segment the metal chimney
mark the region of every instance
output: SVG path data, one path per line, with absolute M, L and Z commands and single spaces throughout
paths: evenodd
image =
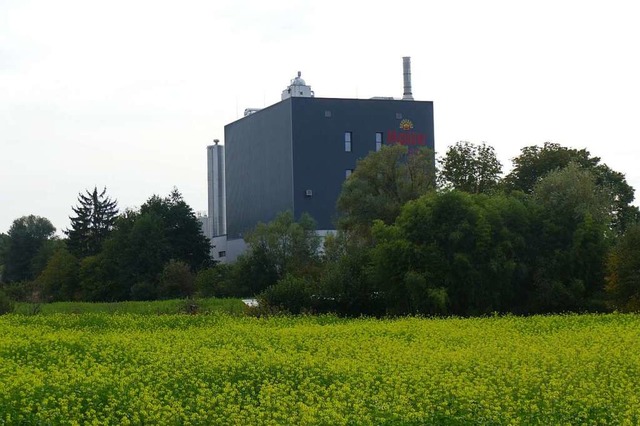
M 412 95 L 411 74 L 411 66 L 410 57 L 403 57 L 403 71 L 404 87 L 403 100 L 414 100 Z

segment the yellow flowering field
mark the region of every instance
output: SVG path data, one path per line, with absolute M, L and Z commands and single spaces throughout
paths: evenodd
M 103 314 L 7 315 L 0 318 L 0 424 L 109 424 L 354 425 L 493 424 L 497 425 L 640 424 L 640 316 L 627 314 L 476 318 L 472 319 L 339 319 L 331 316 L 255 318 L 218 315 L 157 315 Z

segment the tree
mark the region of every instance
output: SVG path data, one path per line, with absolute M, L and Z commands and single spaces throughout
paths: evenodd
M 444 158 L 439 161 L 441 166 L 439 177 L 441 186 L 471 193 L 486 193 L 496 188 L 499 184 L 502 171 L 502 165 L 497 159 L 494 148 L 484 143 L 477 145 L 465 141 L 461 141 L 448 148 Z
M 9 248 L 10 238 L 7 234 L 0 233 L 0 283 L 4 282 L 5 259 Z
M 168 197 L 162 198 L 156 195 L 149 198 L 141 207 L 139 211 L 127 210 L 118 217 L 113 230 L 103 245 L 103 250 L 86 265 L 84 271 L 96 271 L 96 278 L 92 278 L 81 269 L 81 285 L 93 300 L 124 300 L 132 298 L 149 300 L 157 297 L 162 271 L 170 260 L 184 262 L 194 272 L 211 264 L 208 239 L 202 234 L 201 226 L 192 209 L 184 202 L 180 193 L 175 188 Z
M 103 277 L 106 294 L 96 293 L 103 300 L 126 300 L 132 298 L 140 300 L 153 300 L 157 295 L 157 288 L 160 275 L 165 265 L 171 258 L 171 250 L 169 244 L 165 222 L 158 214 L 151 212 L 143 213 L 128 211 L 117 220 L 115 229 L 105 242 L 103 251 L 98 255 L 95 264 Z M 131 293 L 135 285 L 135 296 Z
M 610 299 L 612 306 L 617 309 L 624 311 L 640 311 L 640 225 L 635 225 L 627 230 L 627 231 L 620 239 L 611 252 L 607 260 L 607 267 L 606 290 Z
M 516 190 L 531 194 L 539 181 L 550 172 L 561 169 L 573 163 L 580 167 L 591 171 L 594 175 L 597 186 L 610 192 L 612 196 L 608 211 L 611 218 L 611 226 L 618 234 L 622 234 L 626 228 L 638 222 L 640 215 L 638 208 L 632 205 L 634 198 L 634 190 L 626 181 L 624 174 L 612 170 L 605 164 L 600 163 L 600 157 L 592 157 L 586 149 L 578 150 L 561 146 L 555 143 L 546 142 L 543 146 L 531 146 L 523 148 L 520 155 L 513 159 L 513 169 L 504 180 L 507 190 Z
M 140 211 L 141 216 L 148 214 L 156 214 L 161 220 L 164 227 L 164 235 L 166 239 L 168 248 L 167 259 L 181 260 L 187 263 L 193 271 L 210 266 L 211 262 L 210 251 L 210 240 L 202 233 L 202 227 L 193 210 L 184 200 L 180 192 L 175 187 L 165 199 L 155 195 L 151 197 L 141 206 Z
M 183 298 L 193 295 L 195 289 L 194 286 L 194 276 L 187 264 L 181 261 L 170 260 L 163 269 L 159 282 L 158 295 L 160 299 Z
M 505 183 L 510 190 L 520 190 L 530 195 L 538 181 L 552 171 L 564 168 L 572 161 L 581 167 L 588 168 L 594 167 L 599 163 L 600 159 L 596 157 L 592 158 L 586 149 L 578 150 L 565 147 L 555 143 L 545 142 L 543 146 L 529 146 L 521 149 L 521 154 L 513 159 L 513 169 L 505 178 Z
M 406 204 L 396 222 L 390 226 L 378 221 L 372 230 L 377 243 L 372 255 L 372 277 L 389 313 L 400 314 L 404 313 L 474 315 L 496 311 L 507 312 L 524 303 L 521 289 L 526 272 L 526 243 L 530 228 L 529 211 L 522 200 L 500 194 L 487 195 L 450 191 L 443 193 L 431 193 Z
M 595 173 L 590 170 L 582 168 L 577 163 L 570 163 L 567 167 L 549 173 L 535 185 L 531 198 L 537 206 L 537 232 L 529 241 L 530 246 L 536 248 L 532 264 L 534 271 L 531 292 L 531 310 L 545 312 L 596 308 L 597 299 L 601 299 L 604 282 L 604 261 L 609 245 L 608 237 L 611 219 L 608 213 L 610 203 L 610 193 L 597 185 Z
M 239 289 L 233 287 L 230 277 L 234 267 L 230 264 L 226 264 L 218 263 L 212 267 L 200 270 L 197 274 L 195 280 L 195 287 L 197 292 L 200 297 L 217 297 L 221 298 L 230 297 L 240 297 L 245 295 L 244 291 L 238 291 Z
M 79 266 L 78 259 L 64 247 L 58 249 L 51 257 L 43 271 L 36 279 L 37 284 L 42 289 L 45 296 L 51 300 L 60 301 L 77 300 L 79 297 Z
M 314 300 L 314 309 L 319 312 L 334 312 L 345 315 L 357 316 L 362 314 L 377 316 L 382 315 L 384 311 L 378 292 L 370 276 L 372 248 L 347 234 L 339 231 L 336 235 L 328 235 L 324 242 L 324 247 L 322 271 L 316 290 L 316 300 Z
M 80 258 L 97 254 L 101 249 L 103 243 L 113 228 L 118 211 L 117 206 L 117 201 L 105 196 L 106 192 L 106 186 L 100 194 L 95 186 L 93 192 L 86 191 L 86 195 L 79 192 L 78 199 L 79 205 L 76 207 L 71 207 L 76 217 L 70 217 L 72 228 L 64 231 L 68 238 L 67 244 L 70 251 L 72 253 Z
M 8 232 L 9 242 L 5 257 L 5 280 L 9 282 L 18 281 L 30 280 L 39 274 L 40 270 L 33 267 L 34 260 L 46 242 L 54 237 L 55 228 L 48 219 L 32 215 L 24 216 L 14 221 Z
M 374 220 L 380 219 L 386 224 L 391 224 L 395 220 L 404 204 L 409 201 L 417 198 L 435 188 L 435 170 L 432 151 L 426 149 L 416 150 L 410 154 L 406 146 L 394 145 L 396 146 L 385 146 L 378 152 L 372 153 L 358 162 L 356 168 L 349 178 L 344 181 L 342 191 L 337 202 L 337 207 L 340 214 L 338 225 L 339 229 L 368 237 L 370 228 Z
M 250 232 L 245 237 L 249 248 L 248 252 L 240 257 L 234 267 L 231 278 L 238 287 L 248 286 L 247 291 L 251 294 L 256 294 L 277 282 L 288 274 L 295 276 L 309 275 L 315 273 L 318 268 L 320 239 L 317 235 L 315 221 L 305 212 L 296 223 L 292 212 L 288 211 L 281 213 L 272 221 L 267 224 L 260 223 Z

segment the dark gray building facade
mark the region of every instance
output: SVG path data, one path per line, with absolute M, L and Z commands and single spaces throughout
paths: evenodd
M 412 147 L 426 147 L 434 149 L 433 102 L 384 99 L 343 99 L 304 97 L 291 97 L 240 119 L 225 126 L 225 160 L 227 239 L 239 239 L 259 222 L 269 222 L 281 211 L 291 210 L 297 218 L 306 211 L 317 221 L 318 230 L 335 230 L 336 204 L 343 182 L 356 165 L 357 161 L 383 145 L 400 144 Z

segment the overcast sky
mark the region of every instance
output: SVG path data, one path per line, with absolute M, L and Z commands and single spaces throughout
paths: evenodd
M 436 151 L 440 154 L 457 141 L 486 142 L 494 146 L 507 172 L 522 147 L 551 141 L 575 148 L 587 148 L 615 170 L 625 173 L 630 184 L 640 190 L 640 109 L 639 8 L 634 1 L 371 1 L 239 0 L 179 1 L 0 0 L 0 232 L 7 232 L 13 220 L 29 213 L 49 218 L 59 231 L 69 226 L 69 215 L 80 191 L 105 186 L 121 208 L 140 206 L 152 194 L 167 195 L 175 185 L 195 211 L 207 210 L 206 147 L 215 138 L 224 139 L 224 125 L 240 117 L 246 107 L 265 107 L 280 100 L 280 94 L 299 69 L 318 97 L 363 98 L 402 95 L 402 56 L 412 56 L 413 97 L 434 102 Z

